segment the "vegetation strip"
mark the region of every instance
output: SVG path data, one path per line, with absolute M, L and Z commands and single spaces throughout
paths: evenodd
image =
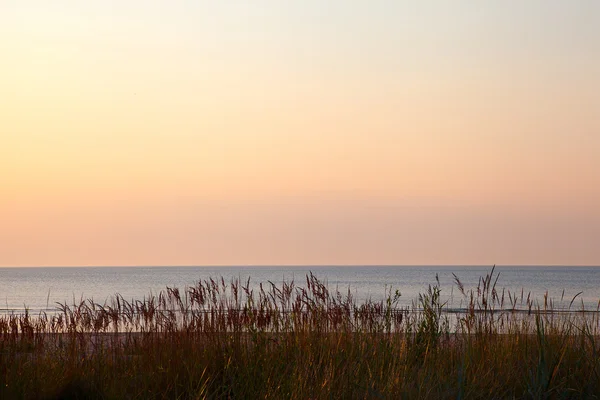
M 277 285 L 269 282 L 253 290 L 248 282 L 207 279 L 181 291 L 175 287 L 138 301 L 127 301 L 119 295 L 103 306 L 88 299 L 72 305 L 60 304 L 56 313 L 0 315 L 0 398 L 224 398 L 345 398 L 594 398 L 600 391 L 600 361 L 598 343 L 598 310 L 566 310 L 579 312 L 555 312 L 552 301 L 546 297 L 540 304 L 529 297 L 506 295 L 496 288 L 497 277 L 492 270 L 473 290 L 466 290 L 457 277 L 455 282 L 467 306 L 459 312 L 442 303 L 439 281 L 432 285 L 409 308 L 397 308 L 400 292 L 389 290 L 385 300 L 357 303 L 350 294 L 331 290 L 311 273 L 300 286 L 291 281 Z

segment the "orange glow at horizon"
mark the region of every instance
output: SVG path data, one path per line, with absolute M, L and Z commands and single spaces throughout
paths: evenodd
M 367 9 L 352 0 L 324 20 L 319 5 L 309 2 L 304 10 L 289 4 L 258 7 L 176 6 L 86 5 L 50 7 L 39 1 L 36 8 L 14 3 L 0 17 L 0 47 L 4 49 L 0 84 L 0 266 L 48 265 L 355 264 L 600 264 L 600 207 L 600 76 L 600 14 L 553 2 L 540 21 L 514 19 L 508 6 L 477 18 L 461 5 L 452 11 L 466 31 L 426 8 L 378 4 Z M 391 16 L 407 14 L 421 23 L 398 25 Z M 559 41 L 565 34 L 574 39 L 569 47 Z M 563 33 L 554 32 L 558 20 Z

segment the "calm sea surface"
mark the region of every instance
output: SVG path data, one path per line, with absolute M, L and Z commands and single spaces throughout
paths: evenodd
M 289 267 L 92 267 L 70 268 L 0 268 L 0 313 L 21 312 L 26 306 L 33 313 L 46 309 L 53 309 L 57 302 L 72 304 L 74 300 L 91 299 L 101 304 L 117 293 L 128 299 L 141 299 L 151 293 L 155 294 L 169 286 L 183 288 L 194 285 L 198 280 L 221 277 L 227 282 L 234 278 L 251 279 L 251 286 L 270 281 L 277 284 L 294 279 L 297 286 L 305 286 L 305 275 L 312 271 L 319 279 L 327 282 L 330 290 L 338 288 L 344 295 L 350 289 L 356 299 L 360 301 L 370 298 L 377 300 L 384 298 L 387 289 L 399 290 L 402 294 L 400 305 L 409 305 L 439 277 L 443 295 L 452 307 L 464 307 L 464 301 L 454 281 L 453 273 L 459 277 L 466 289 L 475 288 L 480 278 L 490 272 L 490 266 L 310 266 Z M 499 274 L 497 289 L 504 288 L 520 295 L 522 288 L 526 297 L 530 291 L 532 297 L 542 302 L 545 293 L 555 301 L 555 307 L 568 307 L 573 297 L 582 291 L 573 304 L 579 309 L 583 303 L 586 309 L 596 309 L 600 298 L 600 267 L 546 267 L 542 266 L 506 267 L 498 266 L 494 271 Z

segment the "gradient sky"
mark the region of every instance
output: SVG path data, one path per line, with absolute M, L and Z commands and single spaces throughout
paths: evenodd
M 0 266 L 304 264 L 600 264 L 600 2 L 595 0 L 429 1 L 125 1 L 1 0 L 0 13 Z

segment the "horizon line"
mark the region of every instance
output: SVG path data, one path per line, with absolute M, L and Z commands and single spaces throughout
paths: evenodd
M 351 268 L 364 267 L 487 267 L 491 268 L 496 267 L 575 267 L 579 268 L 592 267 L 600 267 L 600 264 L 471 264 L 462 264 L 457 264 L 216 264 L 214 265 L 208 264 L 158 265 L 60 265 L 38 265 L 6 266 L 0 265 L 0 269 L 17 268 L 294 268 L 327 267 L 347 267 Z

